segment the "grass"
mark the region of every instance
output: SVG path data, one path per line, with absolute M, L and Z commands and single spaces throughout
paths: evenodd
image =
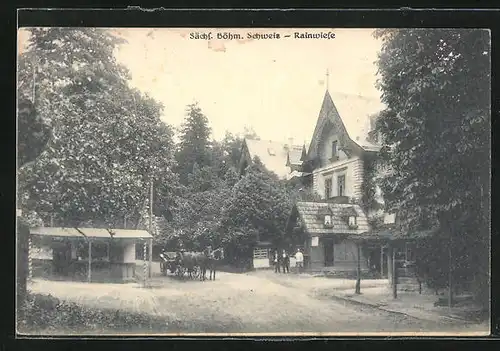
M 62 301 L 50 295 L 36 294 L 30 294 L 19 312 L 18 317 L 18 333 L 23 334 L 60 334 L 64 335 L 73 334 L 86 334 L 121 333 L 130 334 L 137 333 L 141 334 L 150 333 L 220 332 L 240 330 L 240 326 L 234 320 L 227 323 L 221 323 L 220 321 L 196 319 L 187 321 L 144 313 L 139 313 L 113 309 L 102 309 L 85 306 L 72 302 Z

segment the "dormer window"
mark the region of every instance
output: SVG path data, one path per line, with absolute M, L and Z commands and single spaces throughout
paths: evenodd
M 352 215 L 348 217 L 348 223 L 349 227 L 353 228 L 356 227 L 357 227 L 357 217 L 353 215 Z
M 333 226 L 332 219 L 332 215 L 328 214 L 327 213 L 324 217 L 324 226 L 327 227 L 331 227 Z
M 323 221 L 323 224 L 325 228 L 332 228 L 333 226 L 333 214 L 331 210 L 327 207 L 323 207 L 325 208 L 320 209 L 317 214 L 317 218 Z
M 357 229 L 358 227 L 357 219 L 358 215 L 356 211 L 353 207 L 350 207 L 346 209 L 343 215 L 343 216 L 345 219 L 350 230 L 351 229 Z

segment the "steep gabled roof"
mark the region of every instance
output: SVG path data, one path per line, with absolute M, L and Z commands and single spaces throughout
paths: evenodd
M 315 130 L 313 136 L 309 152 L 311 152 L 311 147 L 315 146 L 327 121 L 332 122 L 337 125 L 336 120 L 339 116 L 342 125 L 338 127 L 343 128 L 350 139 L 365 151 L 380 151 L 380 146 L 368 141 L 368 135 L 371 129 L 371 119 L 383 110 L 384 106 L 379 99 L 364 97 L 359 95 L 355 95 L 336 92 L 331 94 L 327 89 L 325 94 Z
M 287 144 L 265 140 L 245 139 L 244 144 L 245 142 L 251 159 L 257 156 L 265 167 L 268 170 L 276 174 L 280 178 L 285 179 L 290 171 L 290 169 L 287 165 L 288 156 L 290 150 L 290 161 L 292 164 L 301 163 L 300 159 L 302 148 L 302 146 L 293 145 L 287 147 Z
M 291 165 L 301 165 L 302 163 L 301 157 L 302 157 L 303 146 L 301 146 L 293 145 L 293 146 L 289 148 L 288 155 L 289 155 L 288 159 Z
M 307 233 L 315 235 L 334 234 L 361 234 L 369 231 L 370 229 L 367 218 L 360 206 L 356 204 L 339 204 L 324 202 L 297 202 L 295 207 Z M 354 211 L 357 215 L 357 221 L 358 229 L 353 229 L 349 228 L 348 223 L 345 217 L 347 212 L 345 211 Z M 332 227 L 325 228 L 323 220 L 318 214 L 326 210 L 332 213 Z

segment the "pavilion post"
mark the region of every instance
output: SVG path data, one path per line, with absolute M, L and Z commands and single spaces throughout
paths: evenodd
M 32 256 L 32 237 L 33 236 L 29 235 L 28 248 L 28 281 L 31 282 L 32 280 L 33 275 Z
M 380 266 L 381 278 L 384 278 L 384 245 L 382 244 L 380 248 Z
M 91 283 L 92 265 L 92 241 L 90 240 L 88 240 L 88 275 L 87 280 L 88 278 L 88 283 Z
M 143 284 L 145 288 L 147 285 L 148 272 L 147 255 L 147 242 L 148 241 L 144 240 L 143 247 L 143 260 L 144 264 L 143 269 Z
M 392 245 L 389 243 L 387 247 L 387 252 L 386 256 L 387 264 L 387 273 L 388 281 L 391 287 L 392 287 L 393 268 L 392 265 Z
M 149 239 L 149 278 L 153 277 L 152 276 L 152 259 L 153 239 Z

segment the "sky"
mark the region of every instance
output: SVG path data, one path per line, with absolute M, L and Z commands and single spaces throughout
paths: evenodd
M 251 128 L 263 139 L 281 142 L 292 138 L 295 144 L 308 143 L 313 133 L 327 85 L 326 73 L 328 69 L 328 88 L 332 92 L 360 95 L 371 98 L 379 99 L 380 95 L 375 86 L 377 68 L 375 64 L 381 43 L 372 36 L 373 29 L 225 29 L 116 28 L 112 30 L 127 41 L 116 52 L 116 58 L 130 70 L 132 77 L 130 84 L 163 103 L 165 108 L 162 119 L 175 127 L 181 126 L 187 105 L 196 101 L 209 120 L 214 138 L 221 139 L 227 130 L 234 133 L 243 132 L 245 126 Z M 212 33 L 213 37 L 222 32 L 243 35 L 246 39 L 247 33 L 279 33 L 282 39 L 206 40 L 190 39 L 190 33 Z M 294 32 L 322 33 L 335 33 L 335 39 L 294 39 Z M 285 38 L 284 34 L 290 34 L 291 38 Z

